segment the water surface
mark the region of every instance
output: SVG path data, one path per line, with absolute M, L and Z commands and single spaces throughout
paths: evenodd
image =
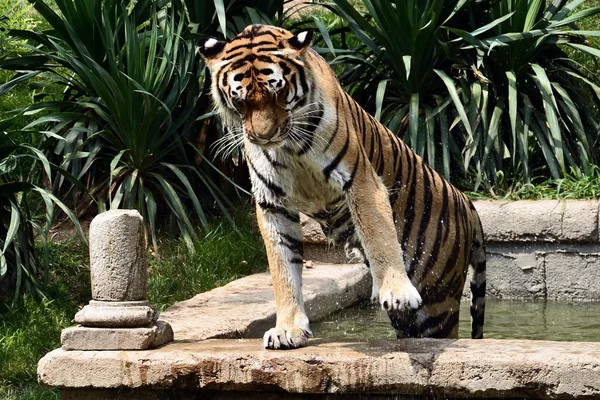
M 486 303 L 486 318 L 484 326 L 484 338 L 572 341 L 600 341 L 600 303 L 582 302 L 526 301 L 513 301 L 488 299 Z M 375 305 L 363 305 L 358 307 L 346 309 L 333 314 L 328 319 L 310 324 L 315 337 L 339 339 L 395 338 L 395 333 L 385 312 Z M 470 338 L 470 325 L 469 304 L 465 302 L 461 304 L 459 338 Z

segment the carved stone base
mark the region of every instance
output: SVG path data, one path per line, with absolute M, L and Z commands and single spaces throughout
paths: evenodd
M 151 327 L 125 328 L 103 328 L 76 326 L 64 329 L 61 334 L 61 343 L 63 350 L 142 350 L 154 348 L 173 341 L 173 331 L 169 323 L 162 320 L 158 320 Z
M 91 300 L 87 306 L 86 306 L 75 315 L 75 322 L 83 326 L 90 327 L 122 328 L 135 327 L 150 327 L 157 319 L 158 313 L 154 307 L 150 305 L 148 301 L 101 301 Z

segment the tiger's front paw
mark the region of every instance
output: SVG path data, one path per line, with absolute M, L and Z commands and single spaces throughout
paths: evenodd
M 309 336 L 311 336 L 310 332 L 298 327 L 292 327 L 291 329 L 273 328 L 266 332 L 263 337 L 263 346 L 267 349 L 293 349 L 306 346 L 308 341 Z
M 405 279 L 401 284 L 393 285 L 383 285 L 379 291 L 379 300 L 383 309 L 387 311 L 398 310 L 400 311 L 410 309 L 418 309 L 422 302 L 420 294 L 408 279 Z

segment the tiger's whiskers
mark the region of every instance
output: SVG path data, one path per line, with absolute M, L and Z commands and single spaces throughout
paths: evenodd
M 224 135 L 213 143 L 211 147 L 215 150 L 215 156 L 220 156 L 223 160 L 227 159 L 232 156 L 232 154 L 242 146 L 244 139 L 243 129 L 241 128 L 228 129 Z

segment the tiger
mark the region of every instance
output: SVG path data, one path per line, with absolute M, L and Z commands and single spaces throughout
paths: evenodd
M 311 332 L 302 294 L 303 242 L 300 219 L 302 213 L 318 221 L 330 240 L 344 246 L 348 256 L 360 258 L 369 268 L 372 278 L 372 297 L 387 313 L 398 338 L 457 338 L 460 302 L 465 282 L 470 272 L 472 338 L 482 338 L 485 307 L 486 257 L 481 221 L 471 201 L 430 167 L 399 138 L 357 104 L 343 89 L 330 65 L 311 46 L 313 31 L 307 30 L 294 34 L 277 26 L 250 25 L 229 42 L 206 38 L 199 40 L 197 50 L 210 72 L 210 91 L 216 112 L 222 121 L 229 148 L 240 147 L 248 167 L 259 228 L 265 245 L 275 298 L 276 324 L 262 336 L 265 349 L 290 349 L 307 346 Z

